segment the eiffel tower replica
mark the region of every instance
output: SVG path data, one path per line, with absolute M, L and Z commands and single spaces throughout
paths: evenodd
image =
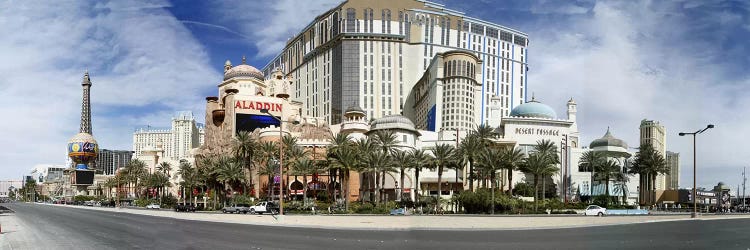
M 94 178 L 95 159 L 97 158 L 99 150 L 97 142 L 92 135 L 91 112 L 90 95 L 91 81 L 87 70 L 83 77 L 82 87 L 83 91 L 80 125 L 79 133 L 72 137 L 68 142 L 68 155 L 73 162 L 74 168 L 70 170 L 70 183 L 77 191 L 77 195 L 87 195 L 89 186 L 93 184 Z

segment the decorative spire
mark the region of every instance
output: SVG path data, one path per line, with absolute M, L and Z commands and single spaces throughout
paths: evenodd
M 245 55 L 243 55 L 242 60 L 242 64 L 246 64 L 246 59 Z
M 537 102 L 535 99 L 535 92 L 532 92 L 532 100 L 529 102 Z
M 91 84 L 92 86 L 87 69 L 84 75 L 82 84 L 83 92 L 82 100 L 81 119 L 80 128 L 79 133 L 85 133 L 92 134 L 91 116 L 90 97 L 90 90 Z

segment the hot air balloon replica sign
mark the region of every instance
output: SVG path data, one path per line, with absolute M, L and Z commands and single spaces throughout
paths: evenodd
M 89 185 L 93 184 L 94 175 L 94 171 L 89 169 L 89 164 L 97 158 L 99 151 L 97 142 L 93 137 L 93 136 L 87 133 L 79 133 L 68 141 L 68 155 L 74 163 L 76 170 L 71 177 L 71 183 L 74 185 Z

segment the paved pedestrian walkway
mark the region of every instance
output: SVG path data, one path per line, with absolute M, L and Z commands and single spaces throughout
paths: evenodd
M 544 215 L 534 216 L 502 216 L 440 215 L 383 216 L 379 215 L 290 215 L 280 216 L 266 215 L 174 212 L 169 210 L 147 210 L 137 209 L 52 205 L 86 209 L 101 210 L 114 212 L 166 217 L 179 219 L 246 224 L 337 229 L 397 230 L 429 229 L 434 230 L 454 230 L 458 229 L 475 230 L 509 230 L 532 229 L 561 228 L 626 224 L 637 223 L 648 223 L 664 221 L 687 220 L 692 220 L 689 215 L 659 216 L 606 216 L 602 217 L 577 215 L 565 216 Z M 697 219 L 705 220 L 741 218 L 750 218 L 750 215 L 704 215 Z

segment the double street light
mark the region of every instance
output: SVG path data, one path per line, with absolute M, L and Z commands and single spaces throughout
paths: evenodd
M 279 143 L 280 147 L 279 151 L 280 155 L 279 166 L 279 187 L 280 191 L 279 198 L 279 215 L 283 215 L 283 199 L 284 195 L 283 188 L 284 190 L 283 183 L 283 146 L 284 148 L 283 141 L 283 132 L 282 125 L 284 121 L 277 117 L 269 113 L 269 109 L 261 109 L 260 112 L 267 114 L 271 117 L 279 122 Z M 298 124 L 298 121 L 294 121 L 293 124 Z
M 696 218 L 697 216 L 697 193 L 696 189 L 697 185 L 696 177 L 697 173 L 696 160 L 696 135 L 700 134 L 704 132 L 709 129 L 714 128 L 714 124 L 709 124 L 706 128 L 690 133 L 681 132 L 680 131 L 679 136 L 691 135 L 693 136 L 694 155 L 693 156 L 694 160 L 693 177 L 693 190 L 692 194 L 693 202 L 693 211 L 691 214 L 691 218 Z

